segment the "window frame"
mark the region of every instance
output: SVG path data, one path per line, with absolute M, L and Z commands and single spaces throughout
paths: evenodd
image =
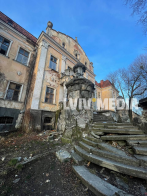
M 59 58 L 58 58 L 51 53 L 50 54 L 49 64 L 48 68 L 52 70 L 54 70 L 58 72 L 59 72 Z M 52 56 L 57 59 L 56 70 L 51 68 L 50 67 L 51 56 Z
M 15 61 L 21 64 L 25 66 L 28 66 L 29 64 L 30 59 L 31 55 L 31 51 L 21 46 L 18 46 L 17 55 L 16 53 Z M 17 59 L 19 52 L 20 48 L 21 48 L 27 52 L 29 53 L 28 58 L 27 64 L 26 65 L 18 61 L 17 60 Z
M 16 81 L 8 81 L 7 87 L 5 93 L 4 99 L 8 101 L 10 101 L 20 102 L 22 94 L 23 88 L 23 84 L 15 82 Z M 7 93 L 7 92 L 9 88 L 10 83 L 14 83 L 20 85 L 21 85 L 20 90 L 19 96 L 17 101 L 16 100 L 12 100 L 6 99 Z
M 50 105 L 55 104 L 56 104 L 56 89 L 51 87 L 52 86 L 48 86 L 47 84 L 46 89 L 47 90 L 47 88 L 50 88 L 54 90 L 53 96 L 54 95 L 53 99 L 53 103 L 51 103 L 45 102 L 47 92 L 46 90 L 45 92 L 44 103 L 48 104 L 52 104 Z
M 13 42 L 12 40 L 6 37 L 0 33 L 0 36 L 3 37 L 3 38 L 9 40 L 7 41 L 11 41 L 10 42 L 6 55 L 0 53 L 0 55 L 8 57 L 10 50 L 11 46 Z

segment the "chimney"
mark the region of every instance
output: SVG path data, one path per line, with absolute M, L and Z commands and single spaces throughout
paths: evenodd
M 103 86 L 103 82 L 105 81 L 102 80 L 100 82 L 102 88 Z
M 49 21 L 47 24 L 46 32 L 50 37 L 51 35 L 51 30 L 53 26 L 53 23 Z

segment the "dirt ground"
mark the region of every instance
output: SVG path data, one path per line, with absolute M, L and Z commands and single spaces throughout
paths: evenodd
M 48 134 L 40 134 L 32 133 L 28 135 L 21 133 L 13 133 L 8 136 L 5 140 L 2 139 L 0 146 L 0 195 L 16 196 L 29 196 L 33 195 L 54 196 L 75 196 L 95 196 L 92 192 L 86 189 L 86 188 L 75 175 L 72 170 L 72 165 L 74 164 L 72 160 L 62 163 L 55 157 L 55 152 L 61 148 L 69 149 L 69 145 L 63 145 L 60 140 L 51 142 L 52 141 L 47 141 Z M 31 157 L 45 152 L 49 152 L 49 154 L 39 159 L 33 161 L 27 164 L 22 168 L 15 169 L 15 164 L 12 160 L 17 157 L 21 157 L 22 159 Z
M 0 139 L 0 195 L 5 196 L 29 196 L 33 195 L 54 196 L 95 196 L 92 192 L 85 187 L 72 171 L 72 165 L 76 164 L 71 160 L 61 163 L 56 157 L 55 152 L 61 149 L 61 148 L 69 151 L 70 153 L 73 149 L 73 146 L 68 144 L 63 145 L 60 140 L 58 135 L 56 139 L 48 140 L 49 132 L 44 132 L 40 134 L 34 133 L 29 134 L 25 134 L 21 132 L 16 132 L 18 133 L 13 133 L 3 138 L 2 136 Z M 139 196 L 143 196 L 147 195 L 147 181 L 145 180 L 126 175 L 121 174 L 99 166 L 91 163 L 87 165 L 87 161 L 84 162 L 85 166 L 87 166 L 90 172 L 96 175 L 102 179 L 132 195 Z M 30 157 L 34 157 L 37 155 L 41 155 L 46 152 L 49 154 L 28 163 L 24 166 L 20 165 L 19 167 L 16 167 L 17 161 L 13 158 L 21 157 L 21 161 Z

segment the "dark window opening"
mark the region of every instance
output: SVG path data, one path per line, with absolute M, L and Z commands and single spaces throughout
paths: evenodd
M 57 64 L 57 58 L 55 58 L 55 57 L 51 55 L 50 63 L 49 68 L 56 70 Z
M 12 124 L 13 123 L 13 119 L 15 118 L 6 116 L 4 117 L 0 117 L 0 124 Z
M 9 87 L 7 91 L 6 99 L 11 100 L 18 101 L 21 88 L 21 85 L 14 83 L 10 82 Z
M 48 103 L 53 104 L 54 94 L 54 89 L 47 87 L 46 89 L 46 93 L 45 102 Z
M 85 66 L 87 66 L 87 62 L 85 62 Z
M 7 24 L 13 27 L 13 21 L 12 20 L 8 20 L 8 23 Z
M 44 119 L 44 123 L 51 123 L 52 118 L 50 117 L 45 117 Z
M 11 42 L 1 36 L 0 37 L 0 53 L 6 56 L 7 54 L 7 53 L 10 43 Z
M 19 62 L 25 65 L 27 65 L 28 60 L 29 56 L 29 52 L 25 51 L 24 49 L 20 48 L 18 53 L 17 60 Z
M 62 46 L 64 49 L 65 47 L 65 43 L 63 41 Z
M 119 107 L 122 107 L 122 101 L 119 101 Z
M 76 59 L 77 57 L 77 52 L 75 55 Z

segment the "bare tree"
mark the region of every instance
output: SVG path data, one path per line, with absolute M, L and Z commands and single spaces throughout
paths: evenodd
M 108 79 L 116 86 L 121 93 L 124 99 L 127 98 L 129 98 L 129 116 L 131 121 L 132 119 L 132 99 L 135 98 L 141 98 L 147 94 L 147 55 L 140 55 L 140 56 L 136 58 L 134 62 L 126 69 L 120 69 L 117 71 L 108 75 L 107 78 Z
M 132 13 L 132 15 L 137 14 L 139 17 L 139 22 L 143 25 L 145 33 L 147 33 L 147 0 L 125 0 L 125 4 L 129 4 L 131 9 L 133 10 Z

